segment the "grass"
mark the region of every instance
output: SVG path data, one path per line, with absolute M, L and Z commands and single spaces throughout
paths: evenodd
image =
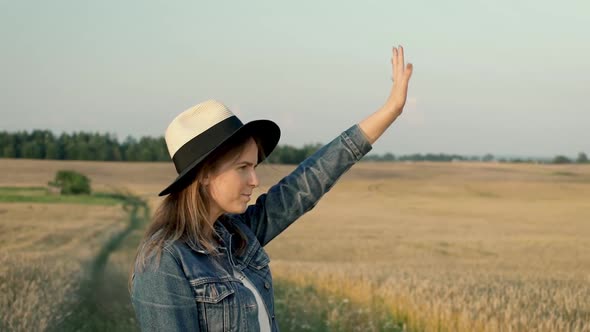
M 42 187 L 0 187 L 0 202 L 11 203 L 52 203 L 104 205 L 114 205 L 122 203 L 120 199 L 116 194 L 100 192 L 87 195 L 68 195 L 50 194 L 46 188 Z
M 387 306 L 380 297 L 373 297 L 370 303 L 360 301 L 356 302 L 341 292 L 330 292 L 316 286 L 314 282 L 298 283 L 284 279 L 278 279 L 274 281 L 275 295 L 275 309 L 277 313 L 278 323 L 282 331 L 292 332 L 305 331 L 403 331 L 404 325 L 392 314 Z

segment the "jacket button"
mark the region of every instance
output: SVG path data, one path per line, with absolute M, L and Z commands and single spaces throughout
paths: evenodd
M 270 283 L 269 282 L 265 282 L 264 286 L 265 286 L 266 289 L 270 289 Z

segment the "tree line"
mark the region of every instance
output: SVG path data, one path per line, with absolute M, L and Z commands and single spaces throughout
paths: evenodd
M 413 154 L 397 156 L 391 153 L 386 153 L 382 155 L 368 155 L 362 160 L 371 161 L 428 161 L 445 162 L 468 161 L 490 162 L 511 163 L 538 163 L 553 164 L 590 163 L 587 154 L 583 152 L 579 152 L 577 158 L 569 158 L 563 155 L 558 155 L 552 158 L 522 158 L 516 157 L 512 158 L 502 157 L 496 157 L 489 153 L 482 156 L 464 156 L 453 154 L 430 154 Z
M 83 132 L 63 133 L 58 136 L 47 130 L 33 130 L 32 132 L 20 131 L 12 133 L 5 131 L 0 132 L 0 158 L 19 158 L 65 160 L 125 161 L 170 161 L 164 137 L 142 137 L 138 139 L 129 136 L 120 143 L 115 135 Z M 519 163 L 523 162 L 532 163 L 553 163 L 557 164 L 578 163 L 589 163 L 588 157 L 584 152 L 580 152 L 577 158 L 573 159 L 560 155 L 545 160 L 520 158 L 497 158 L 490 154 L 469 157 L 453 154 L 413 154 L 397 156 L 391 153 L 380 154 L 371 154 L 364 157 L 362 161 L 431 161 L 446 162 L 459 161 L 508 162 Z M 320 142 L 313 144 L 307 144 L 300 148 L 287 145 L 279 145 L 266 160 L 270 163 L 287 164 L 298 164 L 323 146 Z
M 0 158 L 17 158 L 63 160 L 125 161 L 170 161 L 164 137 L 142 137 L 138 139 L 128 136 L 123 142 L 119 143 L 115 135 L 83 132 L 75 132 L 71 134 L 63 133 L 58 136 L 47 130 L 33 130 L 32 132 L 22 131 L 11 133 L 4 131 L 0 132 Z M 322 144 L 308 144 L 300 148 L 287 145 L 278 146 L 267 159 L 269 163 L 297 164 L 320 148 Z
M 66 160 L 88 160 L 111 161 L 170 161 L 165 143 L 164 138 L 143 137 L 138 140 L 130 136 L 120 143 L 113 134 L 106 134 L 79 132 L 75 132 L 71 134 L 63 133 L 58 136 L 47 130 L 33 130 L 32 132 L 22 131 L 14 133 L 0 132 L 0 156 L 6 158 L 20 158 Z

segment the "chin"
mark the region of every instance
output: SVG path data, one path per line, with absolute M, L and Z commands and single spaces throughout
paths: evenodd
M 229 211 L 229 213 L 236 214 L 240 214 L 244 213 L 247 209 L 248 205 L 247 204 L 241 207 L 238 207 Z

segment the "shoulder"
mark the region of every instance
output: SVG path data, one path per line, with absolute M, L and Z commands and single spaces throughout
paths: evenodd
M 154 301 L 165 295 L 166 290 L 188 287 L 189 283 L 177 255 L 167 247 L 163 247 L 158 251 L 146 257 L 142 265 L 136 262 L 135 270 L 132 277 L 131 294 L 133 298 L 146 301 Z
M 143 253 L 143 262 L 136 262 L 135 274 L 146 273 L 158 273 L 162 272 L 168 274 L 177 275 L 182 276 L 182 269 L 181 258 L 177 247 L 181 244 L 167 243 L 164 246 L 158 249 L 154 249 L 150 254 Z M 142 264 L 141 268 L 137 268 Z

